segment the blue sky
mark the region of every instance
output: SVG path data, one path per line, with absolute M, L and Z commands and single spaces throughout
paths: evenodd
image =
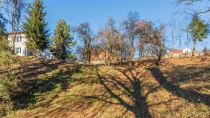
M 46 8 L 47 13 L 46 20 L 48 23 L 48 27 L 51 31 L 52 34 L 54 32 L 53 31 L 59 19 L 64 19 L 71 26 L 75 26 L 79 24 L 80 23 L 88 21 L 90 24 L 95 33 L 106 23 L 109 18 L 110 17 L 114 18 L 117 22 L 117 24 L 118 24 L 124 20 L 125 20 L 127 15 L 129 11 L 135 11 L 139 13 L 142 20 L 154 21 L 158 21 L 162 23 L 168 24 L 170 20 L 172 20 L 173 17 L 177 21 L 182 19 L 181 15 L 177 15 L 173 14 L 177 11 L 181 11 L 179 10 L 183 8 L 179 6 L 179 7 L 174 4 L 173 5 L 174 0 L 44 0 L 44 4 Z M 202 50 L 205 45 L 209 47 L 210 49 L 210 46 L 206 45 L 210 42 L 209 39 L 205 39 L 204 43 L 198 43 L 197 46 L 197 50 Z M 166 30 L 167 40 L 168 40 L 167 45 L 171 45 L 170 31 L 169 26 Z M 187 47 L 183 44 L 182 48 L 183 48 Z M 184 38 L 181 40 L 185 40 L 185 37 L 181 37 Z M 190 48 L 192 48 L 192 44 L 191 43 Z M 8 26 L 8 32 L 10 28 Z M 32 0 L 27 0 L 30 1 L 34 1 Z M 178 45 L 175 46 L 178 48 Z

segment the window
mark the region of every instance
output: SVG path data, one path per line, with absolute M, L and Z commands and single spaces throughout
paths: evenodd
M 20 36 L 20 40 L 18 41 L 22 42 L 22 36 Z
M 21 53 L 21 48 L 16 48 L 16 53 Z
M 19 37 L 16 37 L 16 42 L 19 42 L 20 41 Z

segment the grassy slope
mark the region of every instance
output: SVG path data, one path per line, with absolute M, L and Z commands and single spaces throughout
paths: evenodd
M 162 66 L 158 68 L 151 66 L 138 66 L 134 67 L 122 66 L 121 67 L 117 66 L 91 66 L 76 66 L 65 62 L 45 60 L 32 58 L 22 58 L 21 67 L 14 70 L 17 76 L 20 80 L 20 85 L 23 91 L 20 96 L 18 96 L 14 99 L 16 111 L 11 112 L 7 117 L 16 118 L 41 117 L 50 118 L 54 117 L 59 118 L 67 117 L 72 118 L 79 118 L 88 117 L 86 118 L 99 117 L 105 118 L 114 117 L 124 117 L 126 118 L 143 116 L 146 117 L 164 117 L 168 118 L 173 117 L 210 117 L 210 64 L 209 60 L 200 58 L 193 61 L 186 59 L 174 59 L 166 60 Z

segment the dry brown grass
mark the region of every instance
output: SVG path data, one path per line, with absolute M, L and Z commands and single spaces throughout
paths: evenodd
M 123 66 L 77 66 L 64 62 L 30 58 L 22 58 L 22 68 L 14 70 L 22 81 L 20 84 L 25 91 L 18 97 L 14 99 L 17 103 L 16 110 L 7 116 L 13 118 L 38 118 L 89 118 L 98 117 L 102 118 L 119 117 L 129 118 L 136 117 L 170 118 L 172 117 L 177 118 L 184 117 L 205 118 L 210 117 L 210 67 L 209 58 L 196 58 L 194 61 L 188 58 L 176 59 L 168 59 L 164 61 L 163 65 L 158 68 L 153 66 L 139 66 L 135 67 Z

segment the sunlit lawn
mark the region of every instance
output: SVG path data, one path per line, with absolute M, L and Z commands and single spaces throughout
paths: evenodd
M 23 91 L 20 95 L 14 98 L 15 106 L 15 110 L 6 117 L 22 118 L 37 117 L 49 117 L 62 118 L 66 117 L 73 118 L 88 118 L 97 117 L 108 118 L 123 117 L 127 118 L 136 117 L 152 117 L 156 118 L 187 117 L 210 117 L 210 64 L 199 63 L 195 65 L 190 64 L 186 65 L 179 65 L 173 64 L 166 66 L 155 67 L 151 66 L 139 66 L 135 67 L 121 66 L 77 66 L 66 62 L 54 61 L 45 61 L 41 59 L 35 59 L 33 58 L 25 60 L 25 57 L 22 61 L 22 68 L 15 71 L 18 77 L 21 81 L 20 84 Z

